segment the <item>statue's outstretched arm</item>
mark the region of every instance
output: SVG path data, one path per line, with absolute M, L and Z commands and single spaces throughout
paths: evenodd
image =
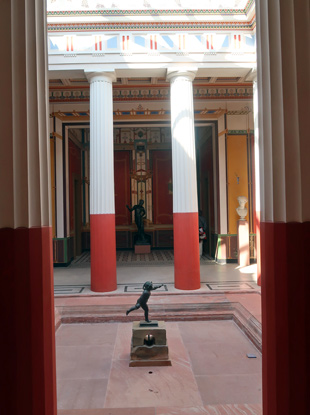
M 126 204 L 127 209 L 131 212 L 133 211 L 133 208 L 131 208 L 127 205 Z
M 157 285 L 153 285 L 152 290 L 155 290 L 162 287 L 164 284 L 161 284 Z

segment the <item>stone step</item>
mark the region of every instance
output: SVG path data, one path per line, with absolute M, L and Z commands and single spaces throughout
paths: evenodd
M 58 410 L 57 415 L 156 415 L 229 415 L 262 415 L 262 405 L 258 404 L 223 404 L 221 405 L 210 405 L 198 407 L 183 408 L 179 407 L 165 407 L 133 408 L 114 408 L 92 409 L 60 410 Z

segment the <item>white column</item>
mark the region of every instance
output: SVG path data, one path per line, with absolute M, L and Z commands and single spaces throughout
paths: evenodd
M 116 79 L 114 72 L 88 72 L 86 74 L 90 84 L 90 217 L 91 239 L 91 284 L 92 290 L 102 292 L 116 290 L 116 247 L 115 224 L 114 175 L 113 123 L 113 103 L 112 82 Z
M 179 213 L 198 212 L 197 195 L 197 188 L 195 142 L 194 117 L 193 92 L 192 82 L 195 76 L 195 72 L 185 71 L 177 71 L 169 74 L 168 77 L 171 83 L 171 119 L 172 141 L 173 175 L 173 213 Z
M 289 415 L 294 414 L 305 415 L 309 413 L 309 350 L 310 328 L 308 294 L 310 290 L 309 274 L 310 202 L 310 164 L 309 160 L 310 148 L 309 132 L 310 84 L 310 25 L 309 0 L 256 0 L 257 25 L 258 97 L 259 110 L 258 114 L 259 128 L 261 199 L 261 258 L 263 351 L 263 415 Z
M 219 211 L 220 219 L 220 228 L 218 231 L 219 234 L 227 234 L 227 219 L 228 215 L 227 208 L 227 183 L 226 160 L 226 124 L 225 120 L 226 114 L 222 115 L 218 121 L 218 153 L 219 175 L 219 201 L 220 207 Z M 213 176 L 216 177 L 216 175 Z
M 64 219 L 65 223 L 64 232 L 65 232 L 64 237 L 70 237 L 70 186 L 69 179 L 70 181 L 69 168 L 69 126 L 66 126 L 64 130 L 65 134 L 64 138 L 63 139 L 65 140 L 64 147 L 64 152 L 63 156 L 65 160 L 64 182 L 65 190 L 65 204 L 66 208 L 64 210 L 65 216 L 64 214 Z
M 59 238 L 65 238 L 64 221 L 64 188 L 63 155 L 63 141 L 66 137 L 62 137 L 62 122 L 57 118 L 55 119 L 56 145 L 56 150 L 55 154 L 56 162 L 56 216 L 57 220 L 56 237 Z
M 51 205 L 50 147 L 48 111 L 46 2 L 37 0 L 18 1 L 6 0 L 1 3 L 0 26 L 1 52 L 0 79 L 1 84 L 0 117 L 1 136 L 0 143 L 0 211 L 1 281 L 5 281 L 7 292 L 1 300 L 2 322 L 1 329 L 3 334 L 1 372 L 4 382 L 1 387 L 1 413 L 13 415 L 23 414 L 42 415 L 53 415 L 57 413 L 56 391 L 55 340 L 54 297 L 53 291 Z
M 261 285 L 261 250 L 260 243 L 261 245 L 260 232 L 261 209 L 260 204 L 260 144 L 259 139 L 258 116 L 258 95 L 257 82 L 256 79 L 253 83 L 253 101 L 254 123 L 254 143 L 255 183 L 255 222 L 256 244 L 257 272 L 257 281 L 258 285 Z
M 90 214 L 115 214 L 114 187 L 114 159 L 113 136 L 113 101 L 112 82 L 116 80 L 114 73 L 108 72 L 95 72 L 86 74 L 90 82 L 90 183 Z
M 196 167 L 193 90 L 192 84 L 196 71 L 192 70 L 187 71 L 183 70 L 170 70 L 167 77 L 171 83 L 171 120 L 172 142 L 173 186 L 174 239 L 175 287 L 181 289 L 200 289 L 199 233 L 198 222 L 197 184 Z

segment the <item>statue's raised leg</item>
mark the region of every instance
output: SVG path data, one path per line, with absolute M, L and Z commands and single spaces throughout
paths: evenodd
M 138 302 L 137 304 L 126 311 L 126 315 L 127 315 L 131 312 L 140 308 L 140 304 Z

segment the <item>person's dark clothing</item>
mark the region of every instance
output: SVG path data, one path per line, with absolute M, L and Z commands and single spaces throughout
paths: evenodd
M 199 228 L 203 228 L 203 229 L 205 233 L 207 229 L 207 225 L 206 220 L 203 216 L 199 216 Z

